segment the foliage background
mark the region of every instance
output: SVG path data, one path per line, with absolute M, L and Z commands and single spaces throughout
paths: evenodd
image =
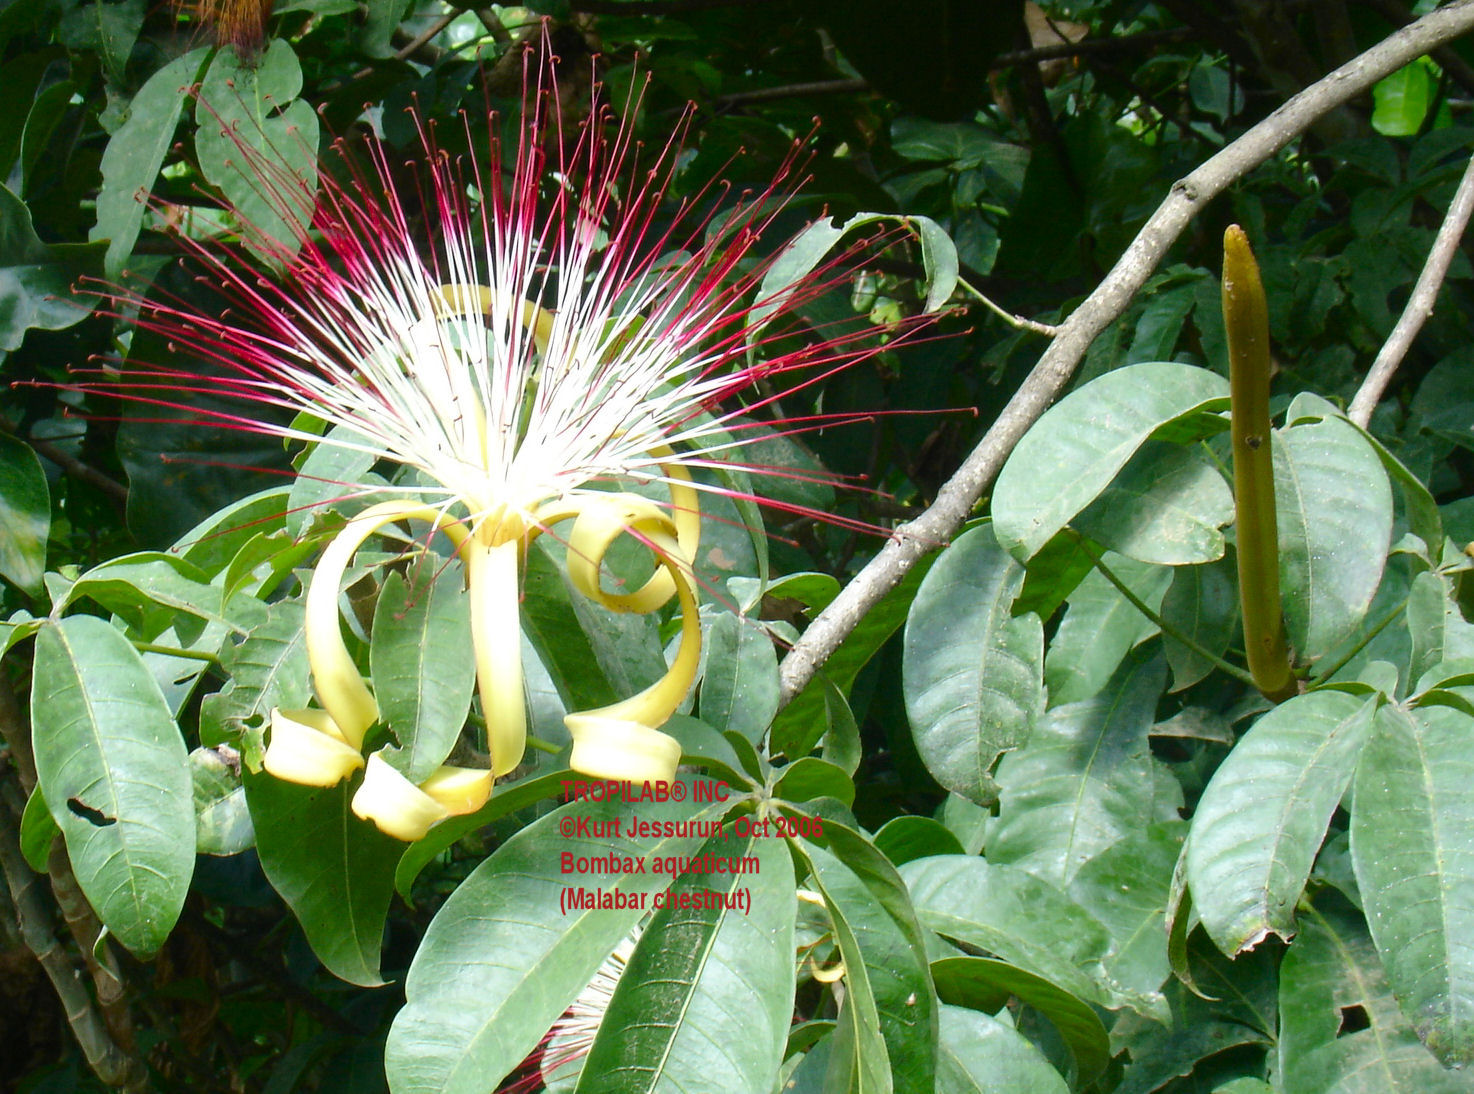
M 512 43 L 549 17 L 565 60 L 595 55 L 617 96 L 636 70 L 649 77 L 642 105 L 643 138 L 658 145 L 694 103 L 677 190 L 687 194 L 720 177 L 735 190 L 762 189 L 798 137 L 812 177 L 771 238 L 772 247 L 819 215 L 929 218 L 951 238 L 961 279 L 939 337 L 883 354 L 808 391 L 805 408 L 922 411 L 826 431 L 777 447 L 774 463 L 813 461 L 865 486 L 836 494 L 797 482 L 789 499 L 887 526 L 921 513 L 1024 379 L 1047 341 L 977 303 L 983 293 L 1012 314 L 1061 322 L 1104 276 L 1176 180 L 1314 81 L 1434 4 L 556 0 L 526 7 L 448 5 L 444 0 L 279 1 L 267 19 L 260 69 L 240 67 L 234 79 L 259 82 L 267 125 L 295 124 L 352 145 L 367 107 L 388 140 L 410 157 L 417 148 L 404 108 L 446 120 L 514 103 L 520 69 Z M 909 886 L 910 912 L 872 923 L 926 927 L 918 985 L 937 991 L 940 1090 L 1465 1090 L 1469 1082 L 1431 1056 L 1396 970 L 1384 973 L 1388 943 L 1367 933 L 1362 894 L 1378 855 L 1356 864 L 1354 819 L 1339 793 L 1312 804 L 1307 791 L 1259 807 L 1326 813 L 1320 830 L 1283 837 L 1306 855 L 1309 883 L 1269 939 L 1230 964 L 1229 928 L 1178 938 L 1171 965 L 1191 973 L 1210 1001 L 1169 976 L 1167 922 L 1176 860 L 1201 797 L 1235 741 L 1264 709 L 1250 688 L 1164 642 L 1097 572 L 1078 546 L 1056 541 L 1022 568 L 972 530 L 873 610 L 828 667 L 841 696 L 810 690 L 778 716 L 765 757 L 811 752 L 827 732 L 824 770 L 807 799 L 869 833 Z M 251 5 L 187 11 L 141 0 L 12 0 L 0 7 L 0 57 L 12 107 L 0 117 L 0 614 L 13 621 L 0 674 L 0 831 L 9 903 L 0 897 L 0 1085 L 20 1090 L 96 1089 L 95 1067 L 139 1089 L 370 1091 L 384 1089 L 383 1042 L 402 1003 L 405 972 L 438 907 L 481 859 L 532 822 L 544 806 L 499 819 L 431 861 L 388 916 L 381 970 L 389 987 L 355 988 L 330 974 L 250 851 L 200 856 L 182 915 L 153 960 L 136 960 L 98 934 L 53 833 L 23 824 L 33 646 L 26 619 L 47 616 L 69 582 L 126 552 L 163 550 L 227 503 L 265 487 L 291 468 L 274 444 L 143 419 L 48 385 L 108 353 L 144 353 L 124 319 L 82 312 L 70 287 L 79 275 L 155 278 L 176 292 L 198 292 L 170 262 L 178 244 L 163 228 L 209 231 L 219 196 L 249 202 L 214 162 L 210 120 L 177 92 L 212 61 L 211 17 Z M 1263 265 L 1274 345 L 1276 413 L 1305 394 L 1346 405 L 1393 326 L 1465 168 L 1474 58 L 1465 44 L 1418 61 L 1323 118 L 1209 204 L 1120 318 L 1092 344 L 1074 383 L 1146 362 L 1177 362 L 1227 374 L 1217 275 L 1223 227 L 1241 223 Z M 1360 679 L 1405 720 L 1368 780 L 1443 730 L 1425 771 L 1468 763 L 1461 661 L 1473 653 L 1459 547 L 1474 538 L 1469 266 L 1459 255 L 1435 311 L 1372 420 L 1372 431 L 1438 505 L 1440 542 L 1401 541 L 1416 504 L 1354 505 L 1338 535 L 1383 544 L 1346 562 L 1344 646 L 1300 651 L 1322 669 L 1351 648 L 1341 680 Z M 976 752 L 982 715 L 958 728 L 928 708 L 916 667 L 979 634 L 944 630 L 949 596 L 1002 596 L 1013 623 L 1036 616 L 1048 731 L 965 787 L 947 757 L 957 734 Z M 882 1021 L 873 1043 L 848 1044 L 823 1024 L 839 1017 L 839 997 L 801 969 L 787 1053 L 801 1089 L 891 1088 L 866 1070 L 866 1052 L 899 1066 L 910 1050 L 930 1058 L 935 1042 Z M 815 302 L 815 327 L 916 313 L 938 274 L 918 235 L 858 278 L 852 293 Z M 879 547 L 874 537 L 800 520 L 769 524 L 772 573 L 828 574 L 841 584 Z M 1173 559 L 1192 578 L 1200 641 L 1235 648 L 1231 566 Z M 772 645 L 745 627 L 716 637 L 758 710 L 777 708 Z M 89 1054 L 33 954 L 41 947 L 80 972 L 100 1037 Z M 1139 725 L 1105 762 L 1073 738 L 1090 700 L 1122 702 Z M 838 586 L 821 578 L 773 589 L 752 618 L 801 628 Z M 1173 568 L 1127 560 L 1117 574 L 1161 614 L 1182 622 L 1184 589 Z M 181 688 L 179 716 L 189 747 L 208 737 L 212 697 L 233 679 L 230 660 Z M 1444 1000 L 1467 1037 L 1468 930 L 1445 924 Z M 1465 833 L 1440 877 L 1455 911 L 1474 907 Z M 1287 732 L 1358 716 L 1350 692 L 1326 692 Z M 1104 971 L 1094 978 L 1050 963 L 1099 934 Z M 130 618 L 157 600 L 95 594 L 71 610 Z M 1086 859 L 1060 866 L 1060 826 L 1100 827 Z M 723 577 L 756 573 L 751 545 L 726 535 Z M 1198 478 L 1188 506 L 1216 531 L 1222 495 Z M 1095 542 L 1122 549 L 1106 512 L 1068 515 Z M 857 766 L 837 761 L 836 739 L 851 711 L 858 733 Z M 694 711 L 721 729 L 744 704 L 707 698 Z M 794 862 L 823 879 L 832 844 Z M 1321 403 L 1296 403 L 1307 430 L 1329 420 Z M 1089 801 L 1065 819 L 1058 779 Z M 1161 446 L 1148 461 L 1147 485 L 1177 457 Z M 1467 818 L 1457 787 L 1432 817 Z M 1470 1041 L 1441 1046 L 1444 1062 L 1465 1062 Z M 857 923 L 876 913 L 864 894 L 850 896 Z M 964 850 L 990 874 L 936 854 Z M 824 1060 L 852 1052 L 854 1077 Z M 162 204 L 146 212 L 135 192 L 151 188 Z

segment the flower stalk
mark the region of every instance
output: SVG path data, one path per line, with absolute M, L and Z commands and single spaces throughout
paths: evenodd
M 1271 366 L 1266 296 L 1258 266 L 1243 229 L 1234 224 L 1225 231 L 1222 302 L 1230 361 L 1231 429 L 1236 519 L 1236 549 L 1246 657 L 1255 685 L 1267 698 L 1279 703 L 1298 693 L 1284 634 L 1279 583 L 1279 563 L 1269 404 Z

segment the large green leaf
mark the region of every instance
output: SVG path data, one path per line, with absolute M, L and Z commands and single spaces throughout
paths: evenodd
M 1175 566 L 1209 562 L 1223 557 L 1225 540 L 1219 529 L 1234 518 L 1233 494 L 1223 475 L 1198 449 L 1159 441 L 1146 441 L 1103 492 L 1077 516 L 1075 523 L 1085 534 L 1119 554 L 1143 562 Z
M 1051 707 L 1086 700 L 1103 689 L 1130 651 L 1159 631 L 1157 625 L 1133 605 L 1103 574 L 1096 570 L 1085 577 L 1068 598 L 1069 608 L 1048 646 L 1044 672 Z M 1112 574 L 1152 611 L 1158 611 L 1174 578 L 1174 570 L 1107 554 L 1102 561 Z
M 36 765 L 40 787 L 52 815 L 61 830 L 79 884 L 106 927 L 133 953 L 148 956 L 162 946 L 181 910 L 193 870 L 196 830 L 185 744 L 156 683 L 127 639 L 104 619 L 78 614 L 45 628 L 37 636 L 31 711 Z
M 1392 989 L 1417 1034 L 1446 1065 L 1463 1067 L 1474 1061 L 1474 755 L 1468 746 L 1474 733 L 1474 717 L 1450 706 L 1424 705 L 1411 711 L 1391 705 L 1379 711 L 1356 776 L 1350 843 L 1357 879 L 1371 931 Z
M 172 140 L 178 119 L 190 90 L 211 50 L 202 47 L 179 57 L 154 73 L 130 102 L 123 124 L 112 136 L 102 158 L 102 186 L 97 199 L 97 223 L 91 238 L 110 240 L 105 262 L 108 276 L 116 277 L 124 268 L 139 233 L 147 209 L 146 198 L 150 194 Z
M 737 902 L 734 907 L 669 907 L 657 911 L 642 935 L 610 1002 L 586 1061 L 578 1089 L 603 1094 L 634 1094 L 702 1089 L 719 1077 L 723 1092 L 769 1094 L 793 1018 L 795 967 L 793 957 L 794 908 L 792 863 L 786 848 L 776 840 L 728 836 L 705 843 L 699 853 L 730 862 L 753 857 L 759 866 L 754 874 L 685 873 L 668 892 L 673 901 L 715 902 L 709 892 Z
M 1284 1094 L 1447 1094 L 1470 1090 L 1467 1077 L 1444 1069 L 1419 1041 L 1400 1013 L 1385 980 L 1381 964 L 1359 916 L 1349 914 L 1331 901 L 1323 900 L 1304 914 L 1302 931 L 1286 954 L 1280 970 L 1278 1076 Z
M 1379 585 L 1391 537 L 1393 512 L 1390 484 L 1380 459 L 1358 430 L 1342 418 L 1329 417 L 1274 433 L 1274 464 L 1280 552 L 1281 589 L 1288 637 L 1301 659 L 1317 659 L 1355 634 Z
M 634 838 L 559 835 L 559 824 L 565 817 L 588 818 L 591 830 L 634 817 L 655 822 L 717 816 L 715 807 L 699 813 L 675 803 L 641 804 L 637 815 L 628 803 L 574 802 L 524 828 L 475 869 L 436 914 L 417 952 L 406 981 L 406 1005 L 393 1022 L 384 1063 L 394 1094 L 478 1094 L 493 1087 L 527 1055 L 566 1007 L 583 990 L 606 957 L 651 907 L 652 894 L 665 889 L 669 879 L 647 872 L 610 871 L 591 875 L 562 870 L 562 855 L 578 858 L 626 856 L 647 862 L 654 856 L 688 855 L 702 841 L 694 837 Z M 586 889 L 632 905 L 601 910 L 563 908 L 563 897 Z
M 57 610 L 61 610 L 83 596 L 89 597 L 124 619 L 143 639 L 152 639 L 167 627 L 176 625 L 183 629 L 184 616 L 225 624 L 232 629 L 241 630 L 238 624 L 226 618 L 222 606 L 222 590 L 208 582 L 200 570 L 177 556 L 161 552 L 137 552 L 102 563 L 85 572 L 57 603 Z
M 1166 1017 L 1166 1000 L 1157 994 L 1170 974 L 1165 917 L 1170 879 L 1184 839 L 1186 823 L 1178 819 L 1153 823 L 1125 837 L 1084 865 L 1069 883 L 1068 893 L 1105 925 L 1112 939 L 1112 949 L 1104 964 L 1113 977 L 1145 998 L 1161 999 L 1161 1010 L 1154 1013 L 1160 1018 Z
M 886 1091 L 929 1093 L 934 1082 L 936 1015 L 928 966 L 876 894 L 848 865 L 821 848 L 807 843 L 802 849 L 812 868 L 811 880 L 825 900 L 845 969 L 846 994 L 829 1071 L 830 1088 L 869 1092 Z M 842 1074 L 851 1077 L 841 1086 L 835 1086 Z
M 1272 933 L 1288 939 L 1295 931 L 1294 911 L 1332 815 L 1350 781 L 1374 712 L 1375 702 L 1336 691 L 1319 691 L 1293 698 L 1263 716 L 1239 742 L 1216 771 L 1198 804 L 1186 849 L 1186 874 L 1195 905 L 1212 940 L 1228 955 L 1255 945 Z
M 1110 939 L 1101 923 L 1057 888 L 1013 866 L 993 864 L 973 856 L 934 856 L 908 862 L 900 868 L 922 924 L 949 938 L 997 955 L 1009 963 L 1039 976 L 1078 999 L 1105 1005 L 1106 998 L 1097 985 L 1104 977 L 1102 962 L 1110 948 Z
M 51 515 L 50 495 L 44 472 L 36 455 L 28 444 L 0 432 L 0 526 L 5 530 L 0 539 L 0 574 L 27 592 L 37 595 L 43 591 L 41 576 L 44 571 Z
M 997 544 L 990 526 L 970 530 L 954 542 L 931 569 L 912 604 L 905 631 L 904 683 L 907 711 L 917 749 L 932 776 L 945 787 L 983 804 L 997 797 L 991 771 L 999 755 L 1026 742 L 1044 706 L 1043 673 L 1043 629 L 1037 615 L 1012 616 L 1011 607 L 1022 586 L 1025 570 Z
M 0 185 L 0 350 L 14 350 L 20 346 L 28 329 L 61 330 L 80 322 L 91 311 L 91 299 L 78 299 L 72 291 L 72 281 L 79 273 L 96 271 L 94 248 L 81 246 L 48 246 L 37 236 L 27 204 L 7 188 Z
M 1041 1051 L 1008 1023 L 975 1010 L 943 1005 L 940 1009 L 940 1043 L 936 1091 L 940 1094 L 1066 1094 L 1069 1088 L 1064 1079 L 1050 1064 Z
M 311 214 L 317 181 L 319 119 L 309 104 L 296 98 L 302 90 L 302 69 L 290 44 L 280 39 L 272 41 L 262 55 L 246 61 L 238 57 L 234 48 L 227 45 L 217 52 L 199 88 L 196 122 L 195 148 L 204 177 L 222 190 L 243 224 L 252 226 L 246 242 L 264 258 L 279 258 L 279 251 L 257 245 L 262 237 L 292 251 Z
M 1153 812 L 1153 767 L 1147 738 L 1165 679 L 1165 664 L 1159 652 L 1140 651 L 1126 660 L 1108 685 L 1093 698 L 1051 709 L 1026 746 L 1004 757 L 997 772 L 1001 795 L 997 826 L 991 832 L 988 847 L 989 862 L 1012 863 L 1058 885 L 1067 885 L 1080 869 L 1118 841 L 1145 828 Z
M 1148 439 L 1161 430 L 1175 441 L 1213 430 L 1216 426 L 1185 421 L 1226 407 L 1227 382 L 1215 373 L 1180 363 L 1148 362 L 1117 369 L 1082 385 L 1045 413 L 1016 446 L 997 479 L 992 508 L 999 541 L 1018 558 L 1029 558 L 1102 493 Z M 1183 428 L 1162 429 L 1175 423 Z
M 713 622 L 706 636 L 705 663 L 700 692 L 700 713 L 703 720 L 720 731 L 736 731 L 754 743 L 762 739 L 778 709 L 779 689 L 778 664 L 772 638 L 765 629 L 746 617 L 723 612 Z
M 1073 1056 L 1081 1082 L 1089 1082 L 1106 1069 L 1111 1057 L 1110 1038 L 1097 1012 L 1087 1003 L 1039 976 L 1000 960 L 976 957 L 947 957 L 932 963 L 932 971 L 939 997 L 945 1003 L 981 1009 L 994 1013 L 1015 998 L 1042 1014 L 1052 1023 Z
M 353 815 L 349 806 L 353 787 L 347 783 L 328 788 L 307 787 L 286 782 L 263 772 L 244 779 L 261 864 L 267 878 L 292 910 L 315 954 L 333 975 L 362 986 L 380 985 L 380 950 L 401 843 Z
M 253 768 L 259 765 L 266 718 L 273 707 L 292 709 L 304 707 L 310 695 L 309 674 L 305 646 L 303 601 L 299 598 L 278 601 L 269 607 L 267 619 L 253 629 L 239 645 L 227 645 L 221 653 L 221 665 L 231 676 L 223 690 L 204 699 L 199 720 L 203 745 L 229 743 L 241 751 Z
M 370 651 L 374 690 L 382 718 L 403 745 L 400 769 L 415 784 L 423 782 L 448 756 L 466 722 L 475 683 L 475 660 L 470 637 L 470 601 L 458 571 L 447 569 L 444 561 L 431 552 L 416 562 L 413 585 L 391 572 L 380 589 L 372 630 Z

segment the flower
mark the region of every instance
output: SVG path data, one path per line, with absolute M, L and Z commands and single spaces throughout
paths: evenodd
M 117 296 L 140 308 L 139 323 L 220 366 L 222 376 L 205 379 L 163 362 L 95 387 L 168 406 L 172 389 L 204 390 L 296 415 L 292 424 L 247 413 L 197 412 L 226 427 L 363 451 L 420 473 L 388 488 L 362 488 L 391 496 L 350 519 L 321 556 L 306 596 L 306 645 L 319 711 L 274 712 L 266 770 L 299 783 L 328 784 L 348 775 L 379 712 L 373 693 L 344 645 L 338 615 L 342 577 L 358 547 L 387 524 L 420 520 L 449 537 L 462 564 L 471 600 L 471 634 L 492 765 L 484 778 L 448 767 L 416 785 L 394 767 L 389 752 L 371 757 L 353 808 L 392 834 L 412 840 L 448 813 L 474 810 L 523 757 L 525 730 L 518 610 L 520 557 L 534 537 L 567 522 L 568 572 L 576 591 L 615 611 L 654 612 L 675 597 L 682 617 L 680 648 L 666 676 L 644 691 L 605 708 L 568 714 L 573 768 L 601 778 L 671 779 L 682 751 L 661 729 L 696 678 L 700 638 L 693 559 L 700 532 L 698 469 L 726 465 L 755 434 L 737 417 L 773 401 L 760 382 L 808 367 L 808 383 L 876 351 L 854 334 L 793 348 L 767 326 L 844 277 L 835 261 L 762 300 L 757 290 L 770 267 L 753 249 L 795 185 L 797 148 L 769 188 L 716 215 L 718 188 L 708 188 L 671 210 L 664 198 L 680 153 L 679 135 L 641 167 L 631 121 L 613 121 L 598 92 L 585 122 L 567 122 L 550 59 L 529 64 L 514 149 L 492 136 L 483 156 L 459 161 L 440 150 L 431 126 L 420 127 L 428 184 L 418 193 L 434 224 L 433 246 L 423 247 L 384 144 L 370 139 L 365 170 L 339 145 L 343 171 L 321 170 L 318 192 L 271 161 L 258 140 L 239 140 L 241 159 L 283 225 L 304 225 L 294 239 L 274 239 L 242 218 L 240 235 L 256 262 L 223 245 L 183 240 L 232 304 L 227 313 L 207 314 L 181 301 Z M 632 593 L 606 592 L 598 579 L 604 552 L 621 535 L 631 535 L 655 555 L 656 574 Z M 662 484 L 668 501 L 606 489 L 611 482 Z

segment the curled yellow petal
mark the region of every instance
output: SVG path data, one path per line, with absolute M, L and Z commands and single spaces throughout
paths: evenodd
M 378 752 L 369 757 L 363 782 L 353 797 L 351 805 L 354 813 L 362 819 L 371 821 L 387 835 L 409 842 L 422 838 L 433 824 L 451 815 L 450 810 L 413 783 L 383 759 Z
M 493 773 L 489 770 L 443 765 L 419 785 L 421 790 L 440 804 L 452 815 L 460 815 L 474 812 L 482 807 L 491 796 L 493 785 Z
M 461 552 L 467 571 L 470 597 L 472 639 L 492 772 L 496 777 L 508 773 L 521 762 L 526 740 L 526 720 L 521 659 L 518 571 L 520 544 L 515 541 L 488 546 L 475 536 L 464 544 Z
M 335 785 L 364 765 L 363 756 L 345 741 L 326 710 L 288 710 L 272 709 L 271 714 L 271 732 L 262 765 L 268 773 L 283 780 L 303 785 L 328 787 Z
M 654 729 L 669 719 L 691 688 L 699 665 L 701 632 L 693 568 L 677 539 L 674 521 L 652 502 L 629 494 L 586 502 L 569 537 L 569 574 L 575 589 L 616 611 L 649 611 L 664 601 L 652 602 L 650 582 L 633 594 L 611 594 L 599 587 L 599 571 L 605 551 L 619 534 L 633 533 L 653 551 L 679 597 L 682 619 L 681 641 L 676 657 L 664 677 L 634 696 L 600 709 L 566 715 L 565 722 L 575 740 L 569 766 L 597 777 L 643 781 L 673 778 L 681 751 L 678 741 Z
M 671 781 L 675 776 L 682 752 L 679 742 L 662 732 L 631 720 L 604 716 L 597 711 L 566 715 L 565 723 L 574 741 L 569 760 L 569 768 L 598 778 L 642 782 Z
M 378 718 L 377 704 L 346 648 L 338 617 L 338 602 L 342 577 L 354 553 L 368 537 L 388 522 L 410 519 L 425 520 L 442 527 L 457 541 L 465 540 L 463 530 L 438 509 L 402 499 L 374 505 L 351 519 L 326 548 L 310 581 L 305 603 L 305 642 L 315 695 L 350 746 L 360 749 L 365 732 Z

